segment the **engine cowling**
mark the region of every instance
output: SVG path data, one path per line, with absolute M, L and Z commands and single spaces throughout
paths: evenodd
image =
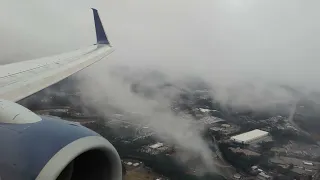
M 12 102 L 0 100 L 0 174 L 1 180 L 11 179 L 18 180 L 34 179 L 39 180 L 49 180 L 53 179 L 64 180 L 121 180 L 122 176 L 121 161 L 117 152 L 111 143 L 96 133 L 80 125 L 80 124 L 62 120 L 52 117 L 40 117 L 24 107 Z

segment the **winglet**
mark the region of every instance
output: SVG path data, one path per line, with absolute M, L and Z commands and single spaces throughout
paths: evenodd
M 91 8 L 93 11 L 95 26 L 97 42 L 97 44 L 105 44 L 109 45 L 110 44 L 105 32 L 101 21 L 97 10 L 93 8 Z

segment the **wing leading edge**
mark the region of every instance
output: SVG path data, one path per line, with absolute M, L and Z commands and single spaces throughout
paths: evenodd
M 60 81 L 65 78 L 99 61 L 112 53 L 113 51 L 105 32 L 98 13 L 97 9 L 92 9 L 93 11 L 95 26 L 97 40 L 97 44 L 82 49 L 58 55 L 38 59 L 3 65 L 0 66 L 0 99 L 4 99 L 16 102 L 45 88 Z

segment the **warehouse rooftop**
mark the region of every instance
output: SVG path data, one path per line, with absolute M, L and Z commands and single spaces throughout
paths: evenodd
M 268 132 L 257 129 L 250 131 L 245 133 L 234 136 L 231 137 L 231 140 L 241 143 L 247 143 L 258 139 L 266 136 L 269 134 Z

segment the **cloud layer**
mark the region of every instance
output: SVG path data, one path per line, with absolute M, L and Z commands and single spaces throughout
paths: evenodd
M 264 108 L 280 103 L 290 104 L 296 101 L 297 96 L 278 85 L 285 85 L 296 88 L 305 93 L 310 91 L 319 90 L 320 42 L 319 30 L 320 26 L 318 9 L 319 1 L 282 0 L 284 1 L 268 0 L 259 1 L 251 0 L 163 0 L 159 1 L 139 0 L 133 1 L 125 0 L 121 1 L 113 0 L 104 1 L 100 0 L 85 1 L 73 0 L 68 1 L 58 0 L 54 2 L 39 0 L 35 0 L 25 3 L 15 0 L 5 0 L 0 8 L 0 63 L 6 63 L 24 60 L 74 49 L 94 43 L 95 39 L 91 12 L 88 8 L 93 7 L 98 8 L 107 33 L 116 50 L 110 58 L 89 69 L 85 70 L 79 74 L 84 80 L 82 85 L 84 93 L 94 99 L 107 101 L 124 110 L 138 112 L 147 117 L 142 120 L 148 121 L 157 132 L 171 137 L 171 141 L 181 145 L 192 152 L 202 155 L 202 159 L 208 159 L 210 152 L 197 131 L 192 129 L 189 119 L 173 116 L 168 109 L 168 99 L 158 98 L 152 101 L 138 97 L 129 90 L 129 84 L 109 75 L 110 67 L 125 65 L 133 69 L 155 69 L 167 75 L 172 79 L 177 79 L 190 75 L 200 77 L 209 83 L 217 100 L 223 103 L 231 103 L 237 106 Z M 203 162 L 210 166 L 210 161 Z

